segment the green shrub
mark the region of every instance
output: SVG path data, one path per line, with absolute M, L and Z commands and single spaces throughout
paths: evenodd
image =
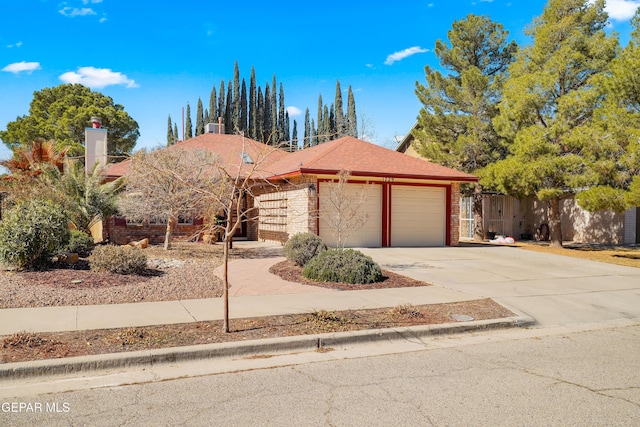
M 69 244 L 65 247 L 65 251 L 75 253 L 82 257 L 86 257 L 90 255 L 93 250 L 95 246 L 93 237 L 84 232 L 77 230 L 71 230 L 71 234 Z
M 20 202 L 6 212 L 0 224 L 0 261 L 6 264 L 21 269 L 38 267 L 47 263 L 50 259 L 54 255 L 70 241 L 69 221 L 64 211 L 60 206 L 48 201 L 38 200 L 33 200 L 28 202 Z
M 131 247 L 110 245 L 103 246 L 97 246 L 89 258 L 90 268 L 97 271 L 103 271 L 120 274 L 140 274 L 146 271 L 147 259 L 145 254 L 139 249 Z
M 311 259 L 323 251 L 327 249 L 327 247 L 319 236 L 312 233 L 296 233 L 286 243 L 284 247 L 284 253 L 287 259 L 300 266 L 304 266 Z
M 339 282 L 355 284 L 362 284 L 373 283 L 381 281 L 383 277 L 380 267 L 371 258 L 358 251 L 351 249 L 342 250 L 338 249 L 332 249 L 323 252 L 308 262 L 303 269 L 303 276 L 313 280 L 325 282 Z

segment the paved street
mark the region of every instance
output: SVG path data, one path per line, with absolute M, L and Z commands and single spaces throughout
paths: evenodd
M 12 397 L 3 391 L 0 425 L 19 426 L 48 425 L 136 426 L 145 425 L 219 425 L 232 426 L 325 425 L 482 426 L 636 426 L 640 415 L 640 324 L 626 321 L 595 329 L 561 333 L 560 329 L 517 331 L 509 330 L 453 337 L 433 338 L 420 343 L 420 350 L 389 354 L 390 348 L 337 350 L 333 353 L 296 355 L 280 360 L 229 361 L 218 368 L 226 373 L 142 384 L 58 393 Z M 195 366 L 173 366 L 174 374 L 197 374 Z M 10 412 L 12 403 L 25 406 L 24 412 Z M 25 412 L 30 408 L 42 408 L 41 412 Z M 268 369 L 256 369 L 261 365 L 275 367 Z

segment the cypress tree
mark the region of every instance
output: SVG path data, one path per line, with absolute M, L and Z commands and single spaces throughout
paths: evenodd
M 271 95 L 270 86 L 268 81 L 265 86 L 264 97 L 264 101 L 262 114 L 263 126 L 262 128 L 263 140 L 262 142 L 267 142 L 272 143 L 271 127 Z
M 240 131 L 244 129 L 244 127 L 241 127 L 240 120 L 240 82 L 238 62 L 236 60 L 234 67 L 233 91 L 232 98 L 232 110 L 231 119 L 232 123 L 233 133 Z
M 311 119 L 310 131 L 310 135 L 309 137 L 310 141 L 310 145 L 308 146 L 313 146 L 318 145 L 317 133 L 315 129 L 315 124 L 313 119 Z
M 252 66 L 250 79 L 248 116 L 249 124 L 249 136 L 252 138 L 257 139 L 258 135 L 257 118 L 257 100 L 256 85 L 255 70 Z
M 167 146 L 173 145 L 174 141 L 174 138 L 172 124 L 171 116 L 169 114 L 168 119 L 167 138 Z
M 206 125 L 211 122 L 210 118 L 210 114 L 208 109 L 205 109 L 204 114 L 204 119 L 203 121 L 206 129 Z
M 323 117 L 322 138 L 319 139 L 319 142 L 326 142 L 330 140 L 331 138 L 331 126 L 330 121 L 329 110 L 327 106 L 325 104 L 323 111 Z
M 271 96 L 271 100 L 270 104 L 271 110 L 271 127 L 270 131 L 272 140 L 270 145 L 278 145 L 281 141 L 281 136 L 278 131 L 279 130 L 278 119 L 278 107 L 277 103 L 276 80 L 275 74 L 272 79 Z
M 174 129 L 173 133 L 174 137 L 173 143 L 174 143 L 178 142 L 179 138 L 178 128 L 176 123 L 174 123 Z
M 196 116 L 196 121 L 195 136 L 198 136 L 204 133 L 204 119 L 203 106 L 202 102 L 200 98 L 198 98 Z
M 210 123 L 213 122 L 217 122 L 218 113 L 217 112 L 217 98 L 216 89 L 213 85 L 210 95 L 209 103 L 209 107 Z
M 318 143 L 322 142 L 321 137 L 323 133 L 323 127 L 324 129 L 323 120 L 323 105 L 322 95 L 320 94 L 318 99 L 317 122 L 317 127 L 318 128 L 314 127 L 315 131 L 315 139 L 313 145 L 317 145 Z
M 258 90 L 257 104 L 256 117 L 256 137 L 259 142 L 265 142 L 264 127 L 264 99 L 261 87 L 259 87 Z
M 227 92 L 225 108 L 225 114 L 224 119 L 226 134 L 235 134 L 237 128 L 234 128 L 233 115 L 233 100 L 232 83 L 233 82 L 229 81 L 227 87 Z
M 248 117 L 247 94 L 246 87 L 246 83 L 244 79 L 242 79 L 240 99 L 240 127 L 239 127 L 241 131 L 245 131 L 247 129 Z
M 284 121 L 285 125 L 284 128 L 283 141 L 285 141 L 288 147 L 289 151 L 291 151 L 292 143 L 290 139 L 290 135 L 289 128 L 290 125 L 288 112 L 285 112 L 285 116 Z
M 306 108 L 305 115 L 304 128 L 304 132 L 302 148 L 307 148 L 311 146 L 311 136 L 310 113 L 308 108 Z
M 331 104 L 329 111 L 329 140 L 336 139 L 337 139 L 338 135 L 337 118 L 337 113 L 334 104 Z
M 218 95 L 218 106 L 217 111 L 216 124 L 218 121 L 219 116 L 223 119 L 223 123 L 225 119 L 225 95 L 224 97 L 225 91 L 225 84 L 224 80 L 221 80 Z M 224 123 L 226 129 L 228 129 L 228 123 Z
M 297 126 L 297 122 L 294 118 L 293 124 L 292 139 L 292 151 L 296 151 L 299 149 L 298 145 Z
M 286 118 L 285 106 L 283 85 L 280 82 L 279 89 L 279 97 L 278 120 L 278 132 L 280 135 L 280 140 L 283 141 L 290 142 L 289 139 L 288 124 Z
M 336 133 L 332 138 L 339 138 L 344 136 L 345 132 L 344 117 L 342 96 L 340 83 L 338 79 L 336 82 L 335 103 L 335 126 L 334 126 Z
M 348 89 L 347 126 L 346 135 L 348 135 L 357 138 L 358 136 L 357 125 L 357 121 L 355 101 L 353 93 L 351 86 L 349 86 Z
M 191 104 L 187 103 L 186 111 L 185 128 L 185 138 L 190 140 L 193 136 L 192 122 L 191 119 L 190 105 Z

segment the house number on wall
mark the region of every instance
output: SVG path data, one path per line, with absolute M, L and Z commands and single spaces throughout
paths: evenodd
M 384 177 L 383 180 L 383 182 L 394 182 L 394 178 L 392 177 Z

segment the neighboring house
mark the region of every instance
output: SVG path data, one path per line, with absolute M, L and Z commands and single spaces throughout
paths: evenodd
M 458 245 L 459 236 L 459 219 L 460 183 L 477 182 L 477 177 L 415 158 L 351 137 L 345 137 L 292 153 L 282 151 L 241 136 L 208 133 L 174 145 L 165 149 L 204 149 L 217 153 L 231 173 L 251 169 L 250 160 L 264 159 L 254 173 L 252 196 L 247 196 L 243 203 L 247 209 L 253 208 L 250 219 L 238 236 L 246 239 L 284 242 L 292 235 L 299 232 L 312 232 L 319 235 L 331 246 L 336 242 L 333 231 L 322 219 L 328 208 L 326 201 L 329 188 L 341 170 L 349 170 L 351 175 L 347 188 L 347 196 L 366 190 L 367 196 L 361 210 L 368 216 L 365 226 L 351 234 L 345 245 L 353 247 L 424 246 Z M 110 218 L 106 228 L 112 242 L 121 243 L 146 237 L 155 242 L 163 241 L 164 226 L 150 223 L 132 224 L 123 218 Z M 191 236 L 202 224 L 186 221 L 176 226 L 175 236 Z M 126 175 L 130 161 L 108 166 L 107 175 L 111 178 Z
M 572 195 L 561 201 L 563 240 L 579 243 L 626 244 L 640 243 L 640 207 L 633 207 L 622 214 L 611 211 L 589 212 L 579 207 Z M 483 229 L 486 237 L 493 234 L 513 237 L 517 239 L 532 239 L 542 224 L 548 224 L 548 210 L 546 204 L 533 197 L 521 199 L 486 191 L 483 201 Z M 460 239 L 473 239 L 474 221 L 472 197 L 462 197 L 460 203 Z M 412 145 L 413 135 L 410 133 L 400 142 L 396 150 L 412 157 L 421 157 Z

